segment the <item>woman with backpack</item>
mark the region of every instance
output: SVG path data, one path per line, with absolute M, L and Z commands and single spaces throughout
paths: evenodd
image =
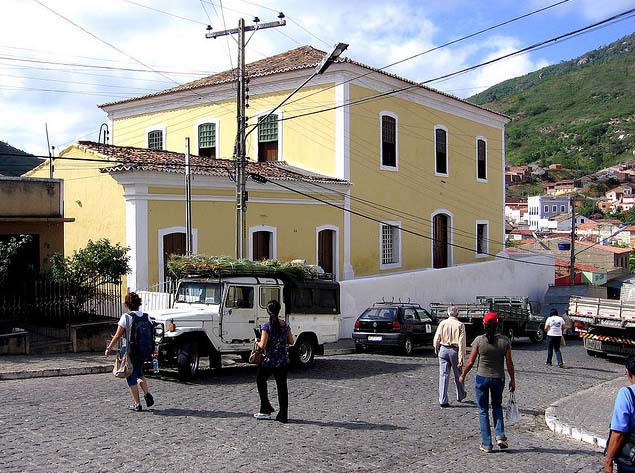
M 142 411 L 139 388 L 140 385 L 144 393 L 144 397 L 147 407 L 151 407 L 155 402 L 150 392 L 143 368 L 145 359 L 151 354 L 152 338 L 148 340 L 148 336 L 152 337 L 151 329 L 152 325 L 147 314 L 140 311 L 141 299 L 135 292 L 129 292 L 125 298 L 125 306 L 131 311 L 122 315 L 118 323 L 117 331 L 107 346 L 105 353 L 108 357 L 112 349 L 126 332 L 121 349 L 121 357 L 128 348 L 133 367 L 132 374 L 126 378 L 133 400 L 134 404 L 129 406 L 129 409 L 138 412 Z
M 275 379 L 278 393 L 279 411 L 275 418 L 278 422 L 288 423 L 288 402 L 287 373 L 289 360 L 287 347 L 295 342 L 289 326 L 285 321 L 278 318 L 281 306 L 277 300 L 270 300 L 267 305 L 267 311 L 270 317 L 268 323 L 263 324 L 260 340 L 256 340 L 260 349 L 264 350 L 262 361 L 258 368 L 257 379 L 257 386 L 260 399 L 260 410 L 254 417 L 261 420 L 270 419 L 274 409 L 269 401 L 268 394 L 267 381 L 272 374 Z
M 479 336 L 474 339 L 470 356 L 459 379 L 463 384 L 467 374 L 471 369 L 478 355 L 477 375 L 475 381 L 475 391 L 479 414 L 479 422 L 482 441 L 479 449 L 485 453 L 491 453 L 493 449 L 490 423 L 489 418 L 489 405 L 491 396 L 492 415 L 494 426 L 496 443 L 500 449 L 508 449 L 508 443 L 504 428 L 504 420 L 502 404 L 502 397 L 505 386 L 505 364 L 510 377 L 509 392 L 515 391 L 515 374 L 512 358 L 511 343 L 508 337 L 497 333 L 499 321 L 497 314 L 493 312 L 487 312 L 483 318 L 485 334 Z

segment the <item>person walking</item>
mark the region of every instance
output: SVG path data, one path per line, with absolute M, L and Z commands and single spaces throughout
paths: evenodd
M 631 355 L 625 361 L 626 375 L 630 385 L 619 390 L 615 400 L 613 413 L 610 428 L 610 433 L 607 446 L 605 451 L 604 468 L 604 473 L 612 473 L 614 461 L 618 456 L 630 434 L 635 432 L 635 356 Z M 617 463 L 617 469 L 618 473 L 627 472 L 635 472 L 635 467 L 629 467 Z
M 564 365 L 560 348 L 563 332 L 567 326 L 565 321 L 558 313 L 557 309 L 553 308 L 550 312 L 550 316 L 546 319 L 544 329 L 547 334 L 547 359 L 545 363 L 546 366 L 551 366 L 552 362 L 553 352 L 555 351 L 558 367 L 564 368 Z
M 122 337 L 125 330 L 126 336 L 122 342 L 121 353 L 121 357 L 128 350 L 132 334 L 132 329 L 135 318 L 138 324 L 141 318 L 147 319 L 148 315 L 139 311 L 142 302 L 140 297 L 135 292 L 131 292 L 126 295 L 124 303 L 130 312 L 122 314 L 115 334 L 107 345 L 105 352 L 105 356 L 109 356 L 112 349 Z M 142 411 L 139 388 L 140 385 L 144 393 L 144 399 L 148 408 L 154 405 L 154 399 L 149 390 L 147 379 L 145 378 L 143 366 L 147 353 L 133 353 L 132 350 L 129 354 L 133 366 L 133 370 L 130 376 L 126 378 L 134 404 L 129 406 L 129 409 L 138 412 Z M 150 323 L 148 318 L 147 322 Z
M 459 402 L 463 401 L 467 395 L 463 383 L 459 381 L 460 374 L 464 363 L 466 351 L 466 341 L 465 326 L 458 319 L 458 309 L 454 306 L 450 306 L 447 310 L 448 318 L 442 321 L 438 326 L 433 339 L 433 344 L 435 352 L 438 356 L 439 362 L 439 405 L 443 408 L 449 407 L 447 391 L 449 382 L 450 368 L 453 372 L 456 391 L 456 400 Z
M 505 434 L 502 401 L 502 396 L 505 385 L 505 363 L 510 378 L 509 387 L 510 392 L 516 391 L 515 376 L 510 339 L 497 333 L 499 321 L 496 312 L 487 312 L 483 319 L 485 334 L 479 336 L 473 341 L 470 356 L 459 379 L 464 384 L 466 374 L 467 376 L 478 356 L 477 372 L 475 382 L 475 391 L 479 414 L 479 423 L 482 441 L 479 450 L 490 454 L 493 450 L 489 417 L 489 405 L 491 396 L 492 415 L 495 431 L 496 443 L 500 449 L 508 449 L 508 441 Z
M 269 400 L 267 382 L 272 373 L 276 382 L 279 405 L 279 411 L 274 420 L 284 423 L 288 423 L 288 398 L 287 375 L 289 360 L 287 347 L 295 342 L 289 325 L 278 317 L 282 305 L 276 300 L 270 300 L 267 305 L 267 311 L 270 317 L 268 322 L 263 325 L 260 340 L 256 339 L 257 344 L 265 352 L 262 361 L 258 368 L 257 377 L 257 387 L 260 399 L 260 411 L 253 416 L 259 420 L 270 419 L 274 409 Z

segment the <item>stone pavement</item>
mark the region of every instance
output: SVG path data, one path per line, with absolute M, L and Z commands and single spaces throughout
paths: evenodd
M 550 404 L 544 413 L 546 423 L 551 430 L 558 434 L 578 440 L 601 448 L 605 446 L 614 400 L 619 388 L 628 384 L 625 375 L 573 393 Z M 4 380 L 10 380 L 57 376 L 105 373 L 112 369 L 113 357 L 105 358 L 102 353 L 65 354 L 30 356 L 0 356 L 0 383 Z M 333 344 L 325 344 L 325 356 L 354 353 L 354 346 L 351 339 L 345 339 Z M 620 361 L 607 361 L 609 365 L 607 372 L 620 372 Z M 223 362 L 225 366 L 235 364 L 231 357 Z M 543 411 L 531 413 L 541 415 Z
M 36 378 L 41 377 L 62 376 L 104 373 L 111 371 L 114 360 L 114 356 L 105 357 L 102 352 L 86 352 L 84 353 L 74 353 L 47 355 L 12 355 L 0 356 L 0 380 Z M 325 356 L 340 355 L 354 352 L 354 345 L 351 339 L 342 339 L 335 343 L 325 344 Z M 227 365 L 233 364 L 232 359 L 224 359 L 222 364 Z

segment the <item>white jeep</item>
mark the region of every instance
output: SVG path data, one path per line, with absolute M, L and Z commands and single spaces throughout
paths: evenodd
M 291 361 L 299 366 L 307 368 L 313 365 L 315 354 L 323 354 L 323 343 L 337 342 L 339 325 L 339 284 L 334 280 L 314 279 L 298 280 L 248 275 L 212 278 L 206 277 L 186 277 L 179 283 L 173 308 L 148 312 L 155 326 L 155 340 L 158 352 L 160 366 L 177 366 L 180 379 L 185 380 L 194 377 L 199 370 L 201 357 L 209 356 L 211 368 L 221 368 L 221 354 L 239 354 L 246 361 L 252 348 L 255 335 L 254 330 L 270 320 L 265 307 L 270 300 L 278 300 L 281 305 L 280 318 L 285 318 L 295 338 L 295 343 L 289 350 Z

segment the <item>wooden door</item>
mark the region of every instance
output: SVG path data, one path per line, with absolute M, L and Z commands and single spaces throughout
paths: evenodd
M 335 232 L 334 230 L 323 230 L 318 233 L 318 265 L 327 273 L 334 274 L 335 272 L 334 250 Z
M 174 254 L 179 255 L 186 255 L 186 233 L 172 233 L 163 236 L 163 252 L 164 280 L 170 279 L 171 276 L 167 268 L 167 263 L 170 255 Z
M 271 259 L 270 250 L 271 233 L 267 231 L 259 231 L 253 233 L 253 261 L 260 261 L 264 259 Z
M 434 229 L 433 242 L 433 268 L 444 268 L 448 266 L 448 257 L 449 253 L 448 248 L 448 216 L 443 214 L 435 215 L 433 225 Z

